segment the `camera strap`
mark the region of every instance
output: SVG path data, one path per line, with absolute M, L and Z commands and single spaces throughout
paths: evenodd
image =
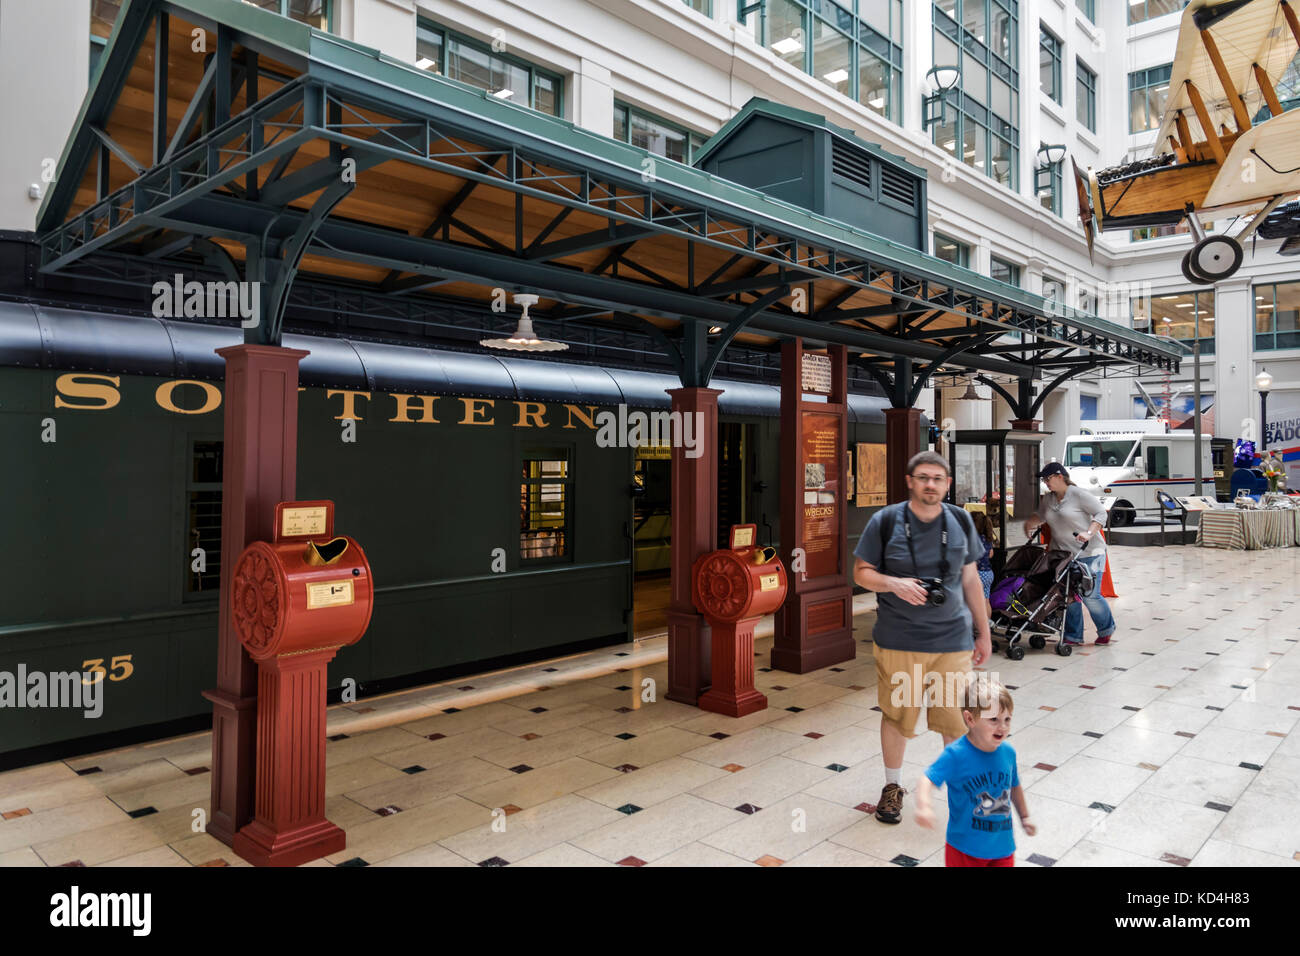
M 947 527 L 947 509 L 941 505 L 940 522 L 940 541 L 941 547 L 939 571 L 941 579 L 946 585 L 950 569 L 947 553 L 948 534 Z M 915 577 L 921 578 L 918 564 L 914 548 L 910 514 L 911 508 L 905 503 L 903 506 L 905 535 L 914 571 Z

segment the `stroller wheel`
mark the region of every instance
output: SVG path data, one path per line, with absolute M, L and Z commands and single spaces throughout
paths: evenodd
M 1046 644 L 1046 640 L 1043 636 L 1036 635 L 1029 637 L 1029 643 L 1032 648 L 1037 649 L 1043 649 Z
M 1056 653 L 1061 656 L 1070 656 L 1073 651 L 1073 646 L 1063 641 L 1058 641 L 1056 648 Z
M 1012 644 L 1007 647 L 1006 652 L 1007 658 L 1014 661 L 1018 661 L 1024 658 L 1025 654 L 1025 649 L 1017 644 Z

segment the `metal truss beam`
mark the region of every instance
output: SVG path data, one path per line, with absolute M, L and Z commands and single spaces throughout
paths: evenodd
M 397 117 L 394 123 L 375 123 L 359 111 L 376 105 L 315 77 L 300 77 L 178 152 L 182 139 L 173 138 L 163 163 L 69 221 L 42 235 L 42 269 L 54 272 L 81 255 L 137 235 L 141 226 L 156 228 L 179 222 L 204 235 L 248 235 L 255 210 L 244 210 L 240 223 L 202 217 L 211 193 L 313 139 L 324 139 L 342 156 L 352 150 L 359 167 L 398 160 L 549 203 L 558 211 L 570 208 L 601 216 L 611 223 L 612 234 L 589 234 L 535 247 L 531 264 L 544 267 L 536 276 L 525 268 L 530 262 L 497 242 L 473 254 L 479 263 L 471 270 L 454 244 L 424 240 L 414 261 L 436 268 L 440 253 L 424 247 L 442 245 L 446 260 L 472 275 L 491 262 L 490 284 L 499 285 L 504 277 L 532 275 L 528 283 L 545 292 L 576 270 L 545 267 L 545 258 L 575 248 L 575 239 L 599 249 L 653 235 L 677 236 L 752 261 L 757 272 L 777 265 L 785 282 L 832 280 L 853 288 L 887 292 L 909 312 L 943 311 L 964 315 L 973 322 L 1015 327 L 1045 339 L 1089 349 L 1082 337 L 1096 334 L 1075 324 L 1072 317 L 1044 317 L 1023 311 L 1023 306 L 942 285 L 944 281 L 883 254 L 877 262 L 873 254 L 783 225 L 773 228 L 757 213 L 681 189 L 663 180 L 645 184 L 630 169 L 608 176 L 588 168 L 566 169 L 562 163 L 515 146 L 473 148 L 462 117 Z M 874 335 L 832 323 L 764 315 L 767 331 L 798 327 L 812 339 L 861 344 L 872 338 L 873 348 L 928 359 L 943 351 L 893 335 Z M 339 167 L 313 165 L 264 189 L 260 204 L 273 206 L 324 187 Z M 709 314 L 711 299 L 655 288 L 649 308 L 678 317 Z M 1131 348 L 1131 360 L 1175 370 L 1179 358 L 1118 334 L 1102 338 L 1108 348 L 1116 340 Z M 625 291 L 602 290 L 599 304 L 630 308 L 646 298 L 642 283 L 613 279 Z M 215 79 L 215 61 L 210 61 L 189 114 Z M 342 227 L 331 221 L 319 231 L 321 241 Z M 483 241 L 468 224 L 457 222 L 457 227 Z M 985 358 L 1005 373 L 1008 364 Z M 325 253 L 338 252 L 331 239 Z M 399 268 L 400 255 L 386 267 Z M 347 259 L 363 254 L 352 248 Z M 373 134 L 362 140 L 359 128 Z

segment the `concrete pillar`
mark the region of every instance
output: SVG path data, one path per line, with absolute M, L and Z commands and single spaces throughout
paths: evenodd
M 603 136 L 612 137 L 614 132 L 614 96 L 610 70 L 592 60 L 583 58 L 579 72 L 572 75 L 573 94 L 571 119 L 576 125 Z
M 1233 279 L 1216 284 L 1216 328 L 1244 330 L 1236 334 L 1216 336 L 1216 353 L 1213 365 L 1213 387 L 1215 391 L 1215 436 L 1235 439 L 1241 436 L 1245 418 L 1257 420 L 1259 415 L 1258 393 L 1254 389 L 1254 377 L 1257 371 L 1252 361 L 1255 311 L 1250 279 Z M 1190 371 L 1190 356 L 1183 364 L 1183 368 Z M 1262 434 L 1256 426 L 1255 435 Z
M 339 35 L 409 63 L 416 61 L 416 9 L 414 0 L 338 0 L 338 8 L 335 14 L 334 23 Z

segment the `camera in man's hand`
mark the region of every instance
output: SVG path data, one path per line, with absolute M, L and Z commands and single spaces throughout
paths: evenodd
M 926 604 L 935 607 L 942 606 L 946 600 L 946 593 L 944 587 L 944 583 L 942 578 L 934 578 L 930 579 L 926 579 L 921 582 L 926 592 Z

